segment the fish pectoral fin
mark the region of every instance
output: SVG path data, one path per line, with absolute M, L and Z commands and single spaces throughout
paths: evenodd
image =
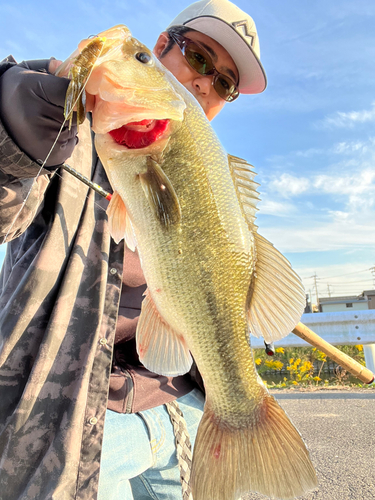
M 285 499 L 293 499 L 317 487 L 316 473 L 309 457 L 308 451 L 299 433 L 275 399 L 268 394 L 264 394 L 263 401 L 254 409 L 253 401 L 247 411 L 248 425 L 236 426 L 236 416 L 234 411 L 232 422 L 226 422 L 216 414 L 207 395 L 204 411 L 195 441 L 191 477 L 192 493 L 194 500 L 219 500 L 238 499 L 250 491 L 259 492 L 271 498 Z
M 293 270 L 288 260 L 267 240 L 258 234 L 254 233 L 256 253 L 256 267 L 248 297 L 247 319 L 250 331 L 255 337 L 263 337 L 267 344 L 278 340 L 289 334 L 300 320 L 306 304 L 305 292 L 300 278 Z
M 128 248 L 134 251 L 137 245 L 137 243 L 132 224 L 124 203 L 120 195 L 117 191 L 114 191 L 106 212 L 108 217 L 108 221 L 110 233 L 115 242 L 118 243 L 124 238 Z
M 151 158 L 147 157 L 147 171 L 139 175 L 142 187 L 148 201 L 156 216 L 165 227 L 168 227 L 180 221 L 181 217 L 181 207 L 176 193 L 170 181 L 158 163 Z
M 149 290 L 146 290 L 142 306 L 141 314 L 138 322 L 136 334 L 136 340 L 137 350 L 140 360 L 145 367 L 152 372 L 167 376 L 176 376 L 186 374 L 190 369 L 193 362 L 189 349 L 183 336 L 172 329 L 164 320 L 159 313 L 150 295 Z

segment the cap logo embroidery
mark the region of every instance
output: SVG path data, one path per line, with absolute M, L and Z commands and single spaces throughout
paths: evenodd
M 232 24 L 237 31 L 245 38 L 247 38 L 249 43 L 252 48 L 255 42 L 256 34 L 255 32 L 249 32 L 248 27 L 247 20 L 242 20 L 244 21 L 233 22 Z

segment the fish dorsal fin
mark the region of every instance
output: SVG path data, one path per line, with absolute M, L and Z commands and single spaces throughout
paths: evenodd
M 132 224 L 124 203 L 120 195 L 117 191 L 114 191 L 106 212 L 107 212 L 110 233 L 115 242 L 118 243 L 124 238 L 128 248 L 134 251 L 137 245 L 137 243 Z
M 141 312 L 137 327 L 136 336 L 136 340 L 137 350 L 140 360 L 146 368 L 152 372 L 167 376 L 176 376 L 186 374 L 190 369 L 193 362 L 189 349 L 183 336 L 172 329 L 164 320 L 160 315 L 151 297 L 149 290 L 146 290 Z
M 181 209 L 177 195 L 170 181 L 159 164 L 150 157 L 147 157 L 147 171 L 139 175 L 142 187 L 147 198 L 156 216 L 165 227 L 168 227 L 180 221 L 181 217 Z
M 260 200 L 259 194 L 257 191 L 258 183 L 254 181 L 255 174 L 254 167 L 242 159 L 228 154 L 228 162 L 239 201 L 244 213 L 245 218 L 248 224 L 250 229 L 254 231 L 255 225 L 256 212 L 258 209 L 256 208 L 257 204 Z
M 305 292 L 300 278 L 293 270 L 288 260 L 267 240 L 258 234 L 254 233 L 256 252 L 256 263 L 252 286 L 248 298 L 247 316 L 250 332 L 257 337 L 263 336 L 267 344 L 280 339 L 290 333 L 299 321 L 305 307 L 306 301 Z

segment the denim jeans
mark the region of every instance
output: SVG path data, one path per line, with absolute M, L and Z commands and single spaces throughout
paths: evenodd
M 99 483 L 99 489 L 98 500 L 182 500 L 181 482 L 176 453 L 175 440 L 172 424 L 165 406 L 161 406 L 134 414 L 122 414 L 107 410 L 104 431 L 103 445 Z M 203 395 L 199 390 L 195 389 L 177 400 L 185 418 L 192 446 L 194 443 L 199 422 L 203 413 L 204 399 Z

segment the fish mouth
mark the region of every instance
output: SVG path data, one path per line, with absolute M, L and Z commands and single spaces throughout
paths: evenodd
M 116 129 L 114 129 L 108 132 L 114 141 L 119 145 L 124 146 L 129 149 L 140 149 L 145 148 L 156 142 L 166 134 L 168 130 L 170 121 L 169 119 L 145 119 L 140 121 L 130 122 Z

